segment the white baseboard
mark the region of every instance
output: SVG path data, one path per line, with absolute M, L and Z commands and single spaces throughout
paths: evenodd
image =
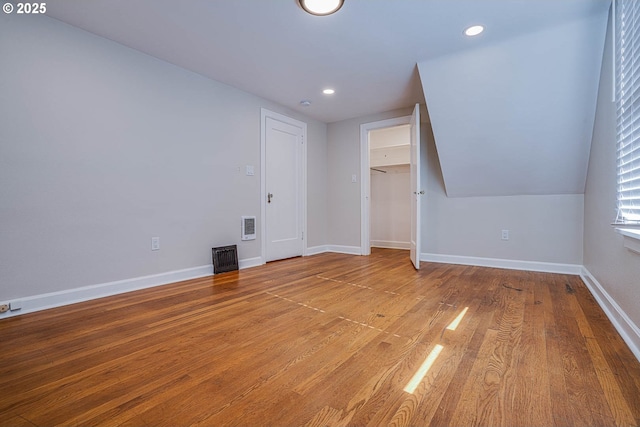
M 240 259 L 238 263 L 239 265 L 239 269 L 243 269 L 250 268 L 258 266 L 265 264 L 265 263 L 262 258 L 263 257 L 256 257 L 247 259 L 241 260 Z
M 361 247 L 359 246 L 353 246 L 331 245 L 327 245 L 327 252 L 333 252 L 346 254 L 357 255 L 361 255 Z
M 381 240 L 371 240 L 371 246 L 373 247 L 382 248 L 395 249 L 399 249 L 410 250 L 410 242 L 389 241 Z
M 576 265 L 509 260 L 422 253 L 420 261 L 483 266 L 489 267 L 570 274 L 579 274 L 594 297 L 638 360 L 640 360 L 640 330 L 586 268 Z M 85 301 L 118 294 L 212 275 L 214 270 L 212 264 L 196 267 L 100 284 L 16 299 L 7 303 L 21 303 L 22 309 L 0 314 L 1 319 Z M 356 255 L 360 255 L 360 247 L 333 245 L 324 245 L 308 248 L 306 254 L 311 255 L 326 252 L 333 252 Z M 240 269 L 250 268 L 264 264 L 261 256 L 238 261 Z
M 19 310 L 0 313 L 0 319 L 6 318 L 29 313 L 86 301 L 152 287 L 213 275 L 213 264 L 145 276 L 71 289 L 10 300 L 6 302 L 15 304 L 19 303 L 23 307 Z M 239 260 L 239 269 L 248 268 L 263 264 L 261 256 L 244 260 Z
M 476 257 L 425 253 L 421 253 L 420 258 L 421 261 L 454 264 L 478 266 L 518 270 L 544 272 L 578 275 L 583 271 L 581 265 L 538 262 Z
M 318 254 L 328 252 L 328 246 L 326 245 L 319 245 L 321 246 L 316 246 L 307 248 L 305 255 L 305 256 L 309 256 Z
M 593 275 L 584 267 L 582 267 L 581 278 L 616 329 L 635 356 L 640 362 L 640 330 L 617 303 L 606 291 Z

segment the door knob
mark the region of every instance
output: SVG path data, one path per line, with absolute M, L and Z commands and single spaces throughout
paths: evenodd
M 273 196 L 273 194 L 272 193 L 268 193 L 268 203 L 271 203 L 271 199 Z

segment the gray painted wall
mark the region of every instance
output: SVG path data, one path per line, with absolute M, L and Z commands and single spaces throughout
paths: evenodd
M 329 171 L 327 184 L 328 204 L 328 242 L 333 245 L 360 247 L 360 192 L 361 188 L 360 179 L 360 125 L 362 124 L 410 115 L 413 109 L 402 109 L 328 124 L 327 135 L 328 159 Z M 354 173 L 357 177 L 357 183 L 352 183 L 351 178 Z
M 422 186 L 427 189 L 427 197 L 422 199 L 422 252 L 443 255 L 466 256 L 567 264 L 582 264 L 583 195 L 516 196 L 490 197 L 447 198 L 430 124 L 422 122 Z M 329 243 L 346 246 L 360 246 L 360 183 L 352 184 L 350 175 L 360 170 L 360 151 L 359 129 L 361 124 L 412 114 L 410 110 L 400 110 L 378 115 L 369 116 L 328 124 L 328 160 L 330 173 L 328 180 L 329 208 Z M 501 229 L 510 229 L 510 241 L 501 241 Z
M 427 196 L 423 204 L 422 241 L 422 252 L 441 255 L 449 255 L 582 265 L 583 195 L 543 195 L 469 197 L 451 198 L 446 195 L 436 147 L 429 125 L 423 127 L 423 145 L 427 158 L 422 158 L 428 165 L 423 184 L 427 189 Z M 509 241 L 500 240 L 502 229 L 509 229 Z
M 260 107 L 265 107 L 308 123 L 308 246 L 326 245 L 327 168 L 326 125 L 282 108 L 277 105 L 44 16 L 0 15 L 0 94 L 0 301 L 210 264 L 212 246 L 238 244 L 240 259 L 260 257 L 261 241 L 240 242 L 240 215 L 257 215 L 260 226 Z M 161 251 L 150 251 L 151 236 L 160 236 Z M 255 176 L 244 175 L 245 165 L 255 166 Z
M 587 179 L 585 195 L 584 250 L 584 265 L 606 291 L 626 313 L 636 325 L 640 325 L 640 256 L 626 249 L 623 244 L 623 237 L 616 232 L 610 224 L 615 220 L 616 192 L 616 116 L 615 105 L 612 101 L 612 76 L 613 72 L 612 59 L 613 51 L 611 37 L 611 25 L 609 25 L 602 64 L 600 84 Z
M 411 186 L 409 165 L 384 167 L 385 173 L 372 170 L 370 176 L 370 228 L 370 239 L 372 246 L 393 247 L 389 242 L 399 243 L 402 248 L 408 249 L 410 244 L 411 201 L 410 192 Z

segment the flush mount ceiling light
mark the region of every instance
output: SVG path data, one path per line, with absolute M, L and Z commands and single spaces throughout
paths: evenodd
M 322 16 L 329 15 L 336 12 L 343 6 L 344 0 L 298 0 L 301 7 L 307 12 L 313 15 Z
M 323 94 L 330 95 L 334 94 L 336 90 L 329 88 L 323 90 Z
M 465 29 L 464 34 L 468 36 L 474 36 L 478 35 L 484 31 L 484 27 L 481 25 L 474 25 Z

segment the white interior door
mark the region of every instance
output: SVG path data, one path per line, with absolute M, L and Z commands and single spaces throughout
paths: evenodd
M 420 117 L 419 104 L 416 104 L 410 122 L 410 133 L 411 137 L 410 148 L 410 169 L 411 191 L 411 224 L 410 247 L 410 258 L 416 269 L 420 269 L 420 241 L 421 237 L 420 224 L 421 213 L 420 212 L 420 201 L 421 195 L 425 193 L 420 189 Z
M 263 202 L 265 207 L 265 231 L 266 237 L 265 262 L 303 255 L 304 190 L 303 159 L 304 130 L 302 124 L 292 119 L 285 121 L 267 116 L 264 119 L 264 142 L 265 178 L 264 182 L 265 198 Z

